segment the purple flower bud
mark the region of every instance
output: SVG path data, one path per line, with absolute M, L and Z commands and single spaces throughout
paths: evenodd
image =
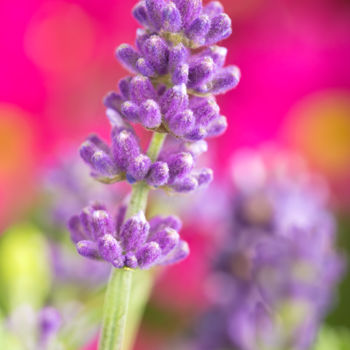
M 177 32 L 181 29 L 182 23 L 181 15 L 175 4 L 173 2 L 169 2 L 163 9 L 162 14 L 162 29 L 166 31 L 173 32 Z
M 174 154 L 170 156 L 167 162 L 168 163 L 170 176 L 169 182 L 172 183 L 175 179 L 180 178 L 187 174 L 192 170 L 194 163 L 193 156 L 189 153 L 183 152 L 179 152 L 181 153 Z
M 162 21 L 162 11 L 165 4 L 164 5 L 164 0 L 145 0 L 148 16 L 155 30 L 157 30 L 157 31 L 161 29 Z
M 176 231 L 178 232 L 180 231 L 182 227 L 182 223 L 180 219 L 178 217 L 174 216 L 170 216 L 166 217 L 157 216 L 152 218 L 149 222 L 150 226 L 150 231 L 153 233 L 163 230 L 167 228 L 171 228 Z
M 198 183 L 197 179 L 193 176 L 192 175 L 188 175 L 181 178 L 177 178 L 171 185 L 171 188 L 175 191 L 181 193 L 186 193 L 191 192 L 197 189 L 198 187 Z
M 180 239 L 178 232 L 171 228 L 166 228 L 165 230 L 159 231 L 152 235 L 151 241 L 154 242 L 158 243 L 158 244 L 162 251 L 162 255 L 164 256 L 166 255 L 172 250 L 176 247 Z
M 211 25 L 211 21 L 209 17 L 205 14 L 200 16 L 194 20 L 186 31 L 186 35 L 192 40 L 196 42 L 198 44 L 203 44 L 205 39 L 204 39 L 207 34 L 209 31 Z
M 151 63 L 150 63 L 146 60 L 144 58 L 141 58 L 136 62 L 136 66 L 139 73 L 147 77 L 154 77 L 156 76 L 156 72 L 154 68 Z
M 98 241 L 98 246 L 99 252 L 102 258 L 107 261 L 110 262 L 119 261 L 123 260 L 122 257 L 122 249 L 120 245 L 116 239 L 110 234 L 105 234 L 105 235 L 99 238 Z
M 146 6 L 144 1 L 140 1 L 140 2 L 136 4 L 132 11 L 132 13 L 135 19 L 142 25 L 147 27 L 148 25 L 149 27 L 149 20 L 148 18 Z
M 119 233 L 120 231 L 120 229 L 124 221 L 127 210 L 127 206 L 125 205 L 121 205 L 118 210 L 117 213 L 115 223 L 116 221 L 116 232 Z
M 222 5 L 219 1 L 213 1 L 209 3 L 203 8 L 203 12 L 210 16 L 210 17 L 214 17 L 223 13 L 224 9 Z
M 149 172 L 147 176 L 147 183 L 151 186 L 152 186 L 156 187 L 165 185 L 168 181 L 169 177 L 169 168 L 167 163 L 161 161 L 157 161 L 151 165 Z
M 51 337 L 55 335 L 59 330 L 62 325 L 62 318 L 59 312 L 55 308 L 51 307 L 46 307 L 41 310 L 38 317 L 39 329 L 39 336 L 40 342 L 44 347 Z
M 176 263 L 181 261 L 185 259 L 189 255 L 190 251 L 189 247 L 186 241 L 180 240 L 178 244 L 175 248 L 161 263 L 163 265 L 167 265 Z
M 116 93 L 112 91 L 106 95 L 103 101 L 103 102 L 106 107 L 106 108 L 111 109 L 115 111 L 120 112 L 120 107 L 123 101 L 122 97 Z
M 207 168 L 202 168 L 204 169 L 197 170 L 192 173 L 193 176 L 197 179 L 198 185 L 198 186 L 202 186 L 210 184 L 213 180 L 213 172 L 211 169 Z
M 140 54 L 131 46 L 127 44 L 123 44 L 118 47 L 116 51 L 116 55 L 118 59 L 124 67 L 132 72 L 137 73 L 136 64 L 137 60 L 140 58 Z
M 138 49 L 142 54 L 143 51 L 143 47 L 145 42 L 151 35 L 146 31 L 140 28 L 138 28 L 136 32 L 136 37 L 135 44 Z
M 102 151 L 98 151 L 93 154 L 93 155 L 91 159 L 91 163 L 92 163 L 94 169 L 98 171 L 98 173 L 104 176 L 113 176 L 117 174 L 118 170 L 112 159 L 109 155 Z
M 206 136 L 210 137 L 214 137 L 218 136 L 222 134 L 226 131 L 227 127 L 228 126 L 226 117 L 222 116 L 220 116 L 220 117 L 214 120 L 210 125 L 207 131 L 208 135 Z
M 139 114 L 140 114 L 138 105 L 135 103 L 131 101 L 125 101 L 121 106 L 121 111 L 123 115 L 128 121 L 133 122 L 137 122 L 139 119 Z
M 198 17 L 202 9 L 202 0 L 173 0 L 181 14 L 184 28 L 188 28 L 187 27 L 193 20 L 193 19 Z
M 206 44 L 208 45 L 215 44 L 215 43 L 224 39 L 231 35 L 232 31 L 231 25 L 231 21 L 230 17 L 226 14 L 220 14 L 212 18 L 211 25 L 210 29 L 206 37 Z
M 196 97 L 191 100 L 190 106 L 196 119 L 196 125 L 206 127 L 213 120 L 218 117 L 219 117 L 220 109 L 216 102 L 215 98 L 212 97 L 208 98 L 204 98 Z
M 136 103 L 139 104 L 147 100 L 148 99 L 156 99 L 156 92 L 149 78 L 139 75 L 138 75 L 131 80 L 130 87 L 130 92 L 132 100 Z
M 147 128 L 151 128 L 150 129 L 154 128 L 159 127 L 162 122 L 162 117 L 159 105 L 153 100 L 149 99 L 147 100 L 141 104 L 140 109 L 140 120 L 141 124 Z
M 138 262 L 136 257 L 134 253 L 127 253 L 125 256 L 125 266 L 134 269 L 138 267 Z
M 88 206 L 83 209 L 80 214 L 79 217 L 84 231 L 88 237 L 89 238 L 94 239 L 95 235 L 92 222 L 92 217 L 94 210 L 91 206 Z
M 165 40 L 157 35 L 153 35 L 148 39 L 146 40 L 143 46 L 143 51 L 147 61 L 151 63 L 155 69 L 159 74 L 164 74 L 167 72 L 169 53 L 168 46 Z
M 97 148 L 96 147 L 94 144 L 87 140 L 80 146 L 79 152 L 81 157 L 88 165 L 92 166 L 91 159 Z
M 98 150 L 101 150 L 105 152 L 105 153 L 109 153 L 110 151 L 109 146 L 99 137 L 95 134 L 91 134 L 87 139 L 87 140 L 96 146 Z
M 69 219 L 68 226 L 70 232 L 70 236 L 73 242 L 76 243 L 87 238 L 81 224 L 80 218 L 77 214 Z
M 178 113 L 188 108 L 188 98 L 186 86 L 183 84 L 180 85 L 177 85 L 167 90 L 161 99 L 160 104 L 162 113 L 167 115 L 166 117 L 176 113 Z
M 185 135 L 185 136 L 188 141 L 199 141 L 203 139 L 207 136 L 207 132 L 205 128 L 200 126 L 195 126 L 189 134 Z
M 182 136 L 189 133 L 193 128 L 194 127 L 195 119 L 192 111 L 188 109 L 178 114 L 170 116 L 168 123 L 169 128 L 174 134 L 178 136 Z
M 196 60 L 190 64 L 189 71 L 189 80 L 187 86 L 190 88 L 195 88 L 203 84 L 208 81 L 211 77 L 214 71 L 215 66 L 212 58 L 208 56 L 197 60 Z
M 227 55 L 227 51 L 228 51 L 225 47 L 217 46 L 210 46 L 204 51 L 202 52 L 203 56 L 210 56 L 213 60 L 217 67 L 223 67 L 225 63 Z
M 140 152 L 138 142 L 135 135 L 131 131 L 127 130 L 122 130 L 122 131 L 113 136 L 112 143 L 112 149 L 114 158 L 119 168 L 125 171 L 126 170 L 130 160 L 136 157 Z
M 137 181 L 140 181 L 144 179 L 147 174 L 149 170 L 151 165 L 151 161 L 149 157 L 143 154 L 139 154 L 138 156 L 129 160 L 129 164 L 127 170 L 128 175 L 130 176 Z
M 181 43 L 171 48 L 169 52 L 169 68 L 172 72 L 173 71 L 180 65 L 186 61 L 189 55 L 189 50 Z
M 145 244 L 137 251 L 136 256 L 138 263 L 139 267 L 142 269 L 148 268 L 155 264 L 160 257 L 161 255 L 161 249 L 158 244 L 158 243 L 154 242 L 150 242 Z
M 112 219 L 106 210 L 95 210 L 92 215 L 92 225 L 95 237 L 101 237 L 105 235 L 109 235 L 113 234 L 113 224 Z
M 85 257 L 92 259 L 100 259 L 100 257 L 96 243 L 88 240 L 82 240 L 84 241 L 79 241 L 76 245 L 77 250 L 79 254 Z
M 173 84 L 178 85 L 183 84 L 187 84 L 189 76 L 189 65 L 185 63 L 183 64 L 181 64 L 176 67 L 172 75 L 172 80 Z
M 125 250 L 135 250 L 139 248 L 146 240 L 149 232 L 149 225 L 146 220 L 143 212 L 139 212 L 139 213 L 126 221 L 123 225 L 121 229 L 120 235 L 120 239 Z
M 130 98 L 130 85 L 131 77 L 127 77 L 120 80 L 118 85 L 122 96 L 125 100 L 129 100 Z M 120 108 L 117 109 L 120 110 Z M 120 106 L 120 103 L 119 104 Z
M 214 76 L 212 81 L 211 83 L 210 92 L 214 94 L 222 94 L 226 92 L 231 89 L 235 88 L 238 84 L 240 80 L 240 70 L 235 66 L 231 66 L 223 69 Z

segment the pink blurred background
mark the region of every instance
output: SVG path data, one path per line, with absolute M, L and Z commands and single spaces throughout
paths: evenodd
M 236 64 L 242 69 L 242 80 L 237 89 L 218 99 L 229 122 L 229 129 L 225 135 L 211 142 L 211 157 L 218 182 L 226 174 L 231 156 L 238 148 L 259 146 L 270 142 L 301 153 L 315 169 L 327 177 L 333 191 L 334 202 L 343 212 L 349 212 L 350 190 L 350 2 L 346 0 L 221 0 L 233 21 L 234 34 L 222 44 L 229 48 L 228 62 Z M 130 13 L 136 1 L 126 0 L 88 0 L 62 1 L 40 0 L 4 1 L 0 2 L 0 82 L 0 230 L 17 219 L 30 207 L 40 186 L 40 173 L 45 164 L 52 164 L 68 150 L 76 149 L 87 134 L 93 131 L 108 136 L 109 128 L 102 103 L 103 96 L 111 89 L 115 89 L 118 79 L 126 74 L 114 58 L 114 49 L 123 42 L 133 43 L 137 26 Z M 208 233 L 195 237 L 188 234 L 193 253 L 186 264 L 172 268 L 156 294 L 158 305 L 168 304 L 167 296 L 172 299 L 171 291 L 177 290 L 178 303 L 173 304 L 174 309 L 191 313 L 190 306 L 200 307 L 201 296 L 200 281 L 207 271 L 201 253 L 208 243 Z M 175 284 L 179 274 L 186 287 L 186 292 Z M 156 349 L 149 338 L 149 349 Z

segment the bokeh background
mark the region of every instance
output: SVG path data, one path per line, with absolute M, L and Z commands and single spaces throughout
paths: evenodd
M 238 64 L 242 72 L 242 80 L 237 89 L 218 99 L 229 122 L 229 129 L 225 135 L 211 142 L 208 160 L 215 169 L 217 183 L 225 180 L 232 155 L 239 149 L 246 147 L 258 147 L 268 144 L 300 153 L 315 170 L 327 178 L 331 189 L 333 208 L 339 218 L 340 246 L 345 251 L 350 248 L 350 3 L 346 0 L 221 0 L 233 21 L 234 34 L 222 44 L 229 48 L 228 63 Z M 7 1 L 1 0 L 0 7 L 0 231 L 26 216 L 35 201 L 42 185 L 42 171 L 75 150 L 87 134 L 93 131 L 107 137 L 109 128 L 102 103 L 103 96 L 110 90 L 115 89 L 117 80 L 127 73 L 114 59 L 114 49 L 122 42 L 133 42 L 137 23 L 129 15 L 136 1 L 126 0 L 77 0 L 73 1 L 39 0 Z M 201 281 L 207 268 L 201 263 L 201 253 L 210 243 L 211 228 L 206 227 L 199 236 L 191 235 L 193 254 L 188 261 L 172 269 L 154 295 L 153 309 L 146 314 L 147 323 L 157 336 L 152 337 L 152 331 L 148 332 L 143 344 L 158 340 L 160 332 L 172 328 L 168 325 L 178 316 L 191 312 L 190 308 L 201 308 Z M 346 278 L 341 288 L 340 302 L 328 321 L 334 325 L 350 326 L 349 310 L 350 304 L 345 297 L 350 291 L 350 281 Z M 188 232 L 198 231 L 198 226 L 189 219 L 186 228 Z M 171 306 L 165 314 L 161 309 L 164 305 Z M 181 288 L 181 283 L 186 283 L 186 288 Z M 174 298 L 174 289 L 178 298 Z

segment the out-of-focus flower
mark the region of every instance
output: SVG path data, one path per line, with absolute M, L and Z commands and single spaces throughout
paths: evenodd
M 330 304 L 333 290 L 341 275 L 343 268 L 342 260 L 334 250 L 335 234 L 335 225 L 333 217 L 326 207 L 326 198 L 324 189 L 316 179 L 306 171 L 301 171 L 300 161 L 287 161 L 288 154 L 273 155 L 265 157 L 253 152 L 247 152 L 238 156 L 238 161 L 234 162 L 233 172 L 237 194 L 232 209 L 232 234 L 227 238 L 209 283 L 209 291 L 216 305 L 203 323 L 199 349 L 212 349 L 231 348 L 243 350 L 277 350 L 287 348 L 298 350 L 309 349 L 314 340 L 321 322 Z

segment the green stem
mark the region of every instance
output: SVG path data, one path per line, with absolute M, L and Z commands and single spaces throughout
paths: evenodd
M 99 350 L 121 350 L 123 347 L 123 343 L 127 321 L 129 301 L 131 292 L 133 270 L 124 268 L 126 269 L 113 269 L 108 283 L 105 298 L 102 331 L 99 346 Z M 150 188 L 145 182 L 139 182 L 134 185 L 126 216 L 127 219 L 141 211 L 146 212 L 148 196 Z M 153 162 L 157 159 L 165 140 L 166 134 L 154 133 L 148 149 L 148 155 Z M 139 303 L 138 311 L 132 306 L 132 314 L 142 313 L 143 309 L 144 303 Z M 130 332 L 135 334 L 135 329 Z M 138 318 L 134 316 L 135 322 Z M 147 295 L 149 290 L 145 291 Z M 129 345 L 132 341 L 128 341 Z M 128 326 L 132 328 L 133 325 Z

